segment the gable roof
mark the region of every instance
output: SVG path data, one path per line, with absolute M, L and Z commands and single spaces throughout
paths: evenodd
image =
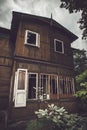
M 13 16 L 12 20 L 11 29 L 12 33 L 14 33 L 14 38 L 11 39 L 15 39 L 16 35 L 17 32 L 16 32 L 18 28 L 19 22 L 19 21 L 24 20 L 28 21 L 27 20 L 29 21 L 30 20 L 42 22 L 48 24 L 50 26 L 58 28 L 60 30 L 68 35 L 69 35 L 69 36 L 71 40 L 71 42 L 75 41 L 78 37 L 70 31 L 60 24 L 53 19 L 52 18 L 48 18 L 40 16 L 33 15 L 25 13 L 17 12 L 13 11 Z

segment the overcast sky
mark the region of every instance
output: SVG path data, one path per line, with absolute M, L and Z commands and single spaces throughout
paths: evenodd
M 51 12 L 52 14 L 53 19 L 54 19 L 59 23 L 71 31 L 76 35 L 80 38 L 79 39 L 75 41 L 72 45 L 74 48 L 84 49 L 83 48 L 87 50 L 87 41 L 83 40 L 81 40 L 82 32 L 79 28 L 79 24 L 77 24 L 77 20 L 78 21 L 80 17 L 80 13 L 70 14 L 69 14 L 68 10 L 64 9 L 61 9 L 60 6 L 60 0 L 0 0 L 0 27 L 2 27 L 10 29 L 11 22 L 12 18 L 12 11 L 16 11 L 20 12 L 27 13 L 31 14 L 36 15 L 47 17 L 51 17 Z

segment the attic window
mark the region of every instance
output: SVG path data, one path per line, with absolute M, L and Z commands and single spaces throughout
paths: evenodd
M 39 47 L 40 46 L 39 42 L 40 43 L 39 37 L 40 37 L 38 33 L 28 30 L 26 30 L 25 39 L 25 44 L 33 46 L 35 46 Z
M 64 53 L 64 45 L 63 41 L 57 40 L 59 39 L 54 39 L 54 50 L 55 52 Z

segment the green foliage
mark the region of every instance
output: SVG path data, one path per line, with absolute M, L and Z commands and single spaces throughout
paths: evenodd
M 87 82 L 83 82 L 85 83 L 81 83 L 80 86 L 80 90 L 77 91 L 75 95 L 76 95 L 76 97 L 80 98 L 82 102 L 87 103 Z
M 66 129 L 64 130 L 86 130 L 87 124 L 86 126 L 87 118 L 84 118 L 79 116 L 75 114 L 71 114 L 69 115 L 68 116 L 67 120 Z
M 61 108 L 58 107 L 53 104 L 49 105 L 48 104 L 48 109 L 42 110 L 44 109 L 39 109 L 39 111 L 36 111 L 35 114 L 37 114 L 38 118 L 41 118 L 39 119 L 44 118 L 50 120 L 53 122 L 60 128 L 61 124 L 62 125 L 62 129 L 63 128 L 65 124 L 63 122 L 64 118 L 67 113 L 63 107 Z M 63 120 L 62 121 L 62 119 L 63 119 Z
M 73 54 L 74 62 L 75 74 L 78 75 L 82 73 L 86 70 L 87 66 L 87 57 L 86 53 L 87 53 L 85 50 L 81 50 L 73 49 Z
M 44 119 L 41 119 L 37 120 L 39 119 L 30 121 L 26 129 L 27 130 L 49 130 L 47 129 L 52 130 L 56 130 L 56 127 L 52 121 L 48 120 L 43 118 Z
M 87 98 L 87 81 L 86 83 L 87 79 L 87 71 L 86 69 L 83 73 L 77 76 L 76 77 L 76 83 L 77 87 L 76 85 L 77 89 L 75 96 L 76 94 L 76 98 L 77 97 L 81 99 L 82 100 L 86 100 Z
M 82 38 L 86 39 L 87 37 L 87 0 L 82 0 L 84 1 L 80 0 L 61 0 L 61 6 L 59 7 L 64 8 L 65 8 L 69 10 L 70 13 L 77 12 L 79 12 L 80 10 L 81 14 L 81 18 L 79 20 L 80 25 L 80 29 L 83 29 L 83 37 Z
M 34 120 L 30 122 L 29 123 L 26 129 L 27 130 L 38 130 L 39 127 L 39 130 L 41 130 L 42 126 L 42 124 L 38 122 L 36 121 L 38 120 Z
M 83 104 L 81 107 L 83 107 L 84 104 L 85 104 L 87 108 L 87 82 L 84 81 L 87 81 L 87 71 L 86 69 L 83 73 L 77 76 L 76 77 L 76 86 L 77 84 L 76 88 L 77 90 L 75 96 L 82 102 L 79 102 Z
M 83 83 L 87 81 L 87 70 L 84 71 L 84 72 L 77 76 L 76 75 L 76 80 L 77 84 Z
M 55 127 L 52 128 L 55 128 L 56 130 L 60 129 L 58 130 L 86 130 L 87 125 L 86 124 L 85 122 L 87 122 L 87 119 L 81 118 L 83 117 L 78 116 L 75 114 L 68 114 L 68 113 L 63 107 L 61 108 L 58 107 L 53 104 L 49 105 L 48 104 L 48 108 L 44 110 L 42 109 L 40 109 L 34 113 L 39 117 L 37 118 L 41 120 L 42 119 L 43 119 L 49 122 L 52 122 L 53 123 Z
M 78 50 L 74 49 L 73 51 L 74 57 L 74 61 L 76 76 L 76 92 L 75 96 L 79 98 L 81 101 L 82 102 L 86 103 L 87 97 L 87 60 L 86 51 L 82 50 Z

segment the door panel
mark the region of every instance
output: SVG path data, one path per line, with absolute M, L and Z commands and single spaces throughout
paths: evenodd
M 25 107 L 26 105 L 26 97 L 27 83 L 27 69 L 18 69 L 15 77 L 15 87 L 14 85 L 15 89 L 14 88 L 15 92 L 15 105 L 14 103 L 15 107 Z

